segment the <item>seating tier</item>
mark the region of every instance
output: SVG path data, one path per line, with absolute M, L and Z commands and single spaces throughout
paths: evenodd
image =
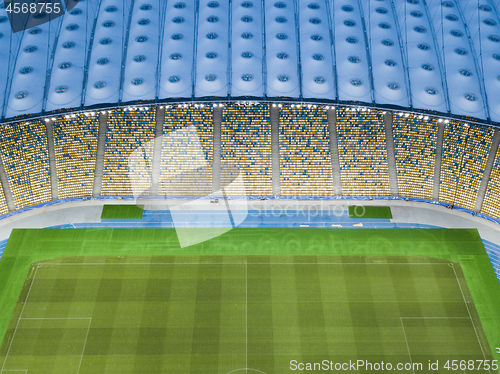
M 346 108 L 340 108 L 337 112 L 337 132 L 343 196 L 390 196 L 390 190 L 384 122 L 382 112 L 374 110 L 366 111 L 353 111 Z

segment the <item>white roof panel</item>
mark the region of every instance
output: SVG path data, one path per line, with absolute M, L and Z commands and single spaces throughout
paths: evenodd
M 160 83 L 159 98 L 162 99 L 175 97 L 182 98 L 191 97 L 192 93 L 193 65 L 194 36 L 195 16 L 195 4 L 194 0 L 184 0 L 183 3 L 170 1 L 166 3 L 166 12 L 164 24 L 160 72 Z M 182 17 L 185 22 L 174 22 L 178 17 Z
M 484 84 L 485 91 L 491 120 L 500 123 L 500 19 L 499 19 L 492 2 L 486 1 L 480 5 L 478 26 L 474 29 L 468 28 L 475 31 L 473 41 L 476 48 L 476 56 L 481 56 L 480 62 Z M 480 32 L 476 32 L 478 27 Z
M 433 36 L 433 31 L 428 19 L 427 13 L 424 2 L 411 2 L 400 0 L 395 3 L 400 31 L 402 47 L 406 61 L 411 97 L 412 106 L 417 109 L 426 109 L 433 110 L 445 113 L 449 110 L 446 99 L 447 93 L 443 85 L 442 74 L 442 67 L 440 56 L 437 51 Z
M 256 1 L 237 1 L 232 3 L 231 40 L 231 96 L 235 97 L 246 96 L 262 97 L 264 95 L 263 84 L 263 70 L 262 66 L 263 50 L 263 31 L 261 1 Z M 241 38 L 243 33 L 253 33 L 254 37 L 249 39 Z
M 290 1 L 265 1 L 266 58 L 267 77 L 267 97 L 283 97 L 298 98 L 300 94 L 300 89 L 298 71 L 297 38 L 297 29 L 295 25 L 295 19 L 294 2 Z
M 325 99 L 336 100 L 336 93 L 332 54 L 333 41 L 330 34 L 330 26 L 328 17 L 329 13 L 328 4 L 324 1 L 312 2 L 309 0 L 299 0 L 298 4 L 300 39 L 301 66 L 302 74 L 302 92 L 304 98 L 321 98 Z M 315 35 L 321 35 L 323 39 L 315 41 L 311 38 Z
M 408 90 L 402 56 L 402 50 L 400 46 L 396 23 L 392 9 L 391 4 L 387 1 L 382 2 L 374 0 L 370 0 L 364 9 L 369 37 L 371 54 L 373 77 L 375 96 L 375 102 L 382 104 L 390 104 L 404 106 L 409 106 Z M 392 46 L 387 46 L 382 43 L 387 39 L 391 39 L 396 43 Z
M 102 0 L 95 29 L 88 69 L 88 75 L 86 91 L 85 106 L 89 106 L 104 103 L 117 103 L 119 99 L 120 80 L 123 49 L 123 36 L 129 16 L 129 9 L 123 6 L 125 2 L 118 0 Z M 142 41 L 147 44 L 147 39 Z
M 45 23 L 22 32 L 22 39 L 14 70 L 11 77 L 12 81 L 11 88 L 6 111 L 6 117 L 12 117 L 23 114 L 41 113 L 43 108 L 45 89 L 47 66 L 57 33 L 62 17 L 59 17 L 49 23 Z
M 197 46 L 196 65 L 196 79 L 195 96 L 202 97 L 226 97 L 228 94 L 228 46 L 229 38 L 228 34 L 229 26 L 229 7 L 226 1 L 202 0 L 199 3 Z
M 10 80 L 8 79 L 14 74 L 10 73 L 13 69 L 15 61 L 12 57 L 10 59 L 10 51 L 17 51 L 21 40 L 22 33 L 12 34 L 4 4 L 3 1 L 0 5 L 0 82 L 0 97 L 1 113 L 3 114 L 4 103 L 5 99 L 5 92 Z
M 84 68 L 88 53 L 88 49 L 87 42 L 90 38 L 94 22 L 96 10 L 99 4 L 97 0 L 79 3 L 64 15 L 62 26 L 58 39 L 50 76 L 50 85 L 47 94 L 47 101 L 45 110 L 50 111 L 64 108 L 79 107 L 82 102 L 82 91 L 84 75 Z M 66 48 L 68 40 L 76 44 L 72 48 Z
M 372 96 L 369 69 L 369 62 L 367 56 L 367 47 L 358 4 L 355 0 L 334 1 L 333 8 L 333 16 L 335 32 L 335 41 L 336 59 L 339 99 L 342 101 L 357 101 L 367 103 L 372 103 Z
M 437 40 L 440 46 L 441 54 L 443 58 L 447 81 L 448 89 L 448 94 L 451 112 L 455 114 L 470 116 L 481 118 L 486 118 L 486 113 L 484 109 L 484 105 L 477 72 L 472 51 L 467 32 L 462 21 L 461 15 L 457 6 L 453 1 L 448 0 L 443 2 L 432 1 L 428 3 L 429 11 L 433 18 L 434 30 L 440 30 L 440 34 Z
M 130 27 L 124 73 L 122 101 L 125 102 L 141 100 L 154 100 L 156 96 L 158 55 L 160 13 L 159 4 L 159 0 L 135 0 Z M 140 42 L 140 38 L 144 36 L 148 38 L 147 42 Z

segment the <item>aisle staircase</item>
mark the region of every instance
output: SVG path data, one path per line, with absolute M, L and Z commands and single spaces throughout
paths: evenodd
M 102 181 L 104 162 L 104 157 L 106 141 L 107 122 L 108 118 L 108 114 L 100 113 L 99 116 L 99 125 L 98 140 L 94 178 L 93 192 L 92 196 L 96 197 L 101 195 Z
M 482 205 L 486 192 L 492 169 L 493 168 L 499 146 L 500 140 L 500 131 L 496 128 L 493 138 L 490 150 L 485 168 L 477 196 L 474 210 L 477 214 L 481 211 Z
M 329 126 L 330 144 L 330 149 L 332 169 L 332 176 L 334 189 L 334 193 L 337 197 L 342 195 L 342 190 L 341 173 L 339 156 L 338 143 L 337 131 L 336 124 L 336 112 L 335 108 L 333 108 L 328 110 L 327 114 L 327 118 Z
M 281 195 L 280 167 L 279 140 L 279 108 L 271 106 L 270 110 L 271 130 L 271 136 L 272 158 L 272 195 L 277 196 Z
M 391 196 L 399 196 L 399 191 L 397 179 L 397 170 L 396 166 L 394 145 L 393 130 L 393 122 L 392 112 L 387 112 L 384 116 L 384 120 L 386 140 L 386 147 L 389 177 Z
M 436 146 L 435 166 L 434 173 L 433 197 L 434 202 L 439 200 L 440 179 L 441 169 L 442 153 L 443 143 L 445 124 L 438 123 L 437 145 Z
M 8 180 L 8 177 L 5 171 L 4 165 L 2 160 L 0 157 L 0 180 L 4 193 L 4 194 L 8 208 L 11 212 L 16 210 L 15 204 Z
M 54 121 L 50 120 L 45 123 L 47 134 L 48 152 L 49 160 L 49 164 L 51 187 L 51 192 L 52 200 L 58 200 L 57 172 L 55 157 L 54 142 L 53 131 L 53 127 Z
M 221 131 L 222 111 L 222 107 L 214 107 L 213 110 L 213 155 L 212 178 L 212 191 L 215 192 L 220 189 L 221 159 Z
M 160 172 L 162 149 L 163 131 L 163 127 L 165 120 L 165 109 L 157 107 L 156 112 L 156 117 L 155 134 L 153 156 L 152 168 L 151 173 L 151 177 L 150 196 L 157 196 L 160 177 Z

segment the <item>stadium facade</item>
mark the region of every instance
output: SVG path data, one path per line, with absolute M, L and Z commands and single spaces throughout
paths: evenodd
M 499 2 L 490 0 L 471 1 L 435 0 L 360 1 L 306 0 L 175 0 L 171 1 L 147 0 L 68 0 L 64 3 L 65 15 L 22 32 L 11 33 L 6 7 L 0 8 L 0 102 L 3 122 L 8 122 L 21 116 L 31 116 L 140 102 L 156 103 L 184 100 L 223 100 L 240 99 L 310 101 L 333 103 L 361 104 L 374 107 L 407 109 L 492 124 L 500 123 L 500 45 Z

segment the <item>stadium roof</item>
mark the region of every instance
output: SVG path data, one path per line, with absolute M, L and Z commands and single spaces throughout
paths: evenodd
M 437 0 L 114 0 L 65 0 L 65 15 L 22 32 L 12 33 L 5 8 L 0 9 L 0 100 L 3 120 L 21 115 L 47 113 L 63 109 L 82 109 L 104 104 L 114 105 L 142 100 L 160 102 L 172 99 L 230 98 L 287 98 L 301 100 L 324 100 L 328 102 L 358 102 L 384 107 L 395 107 L 435 111 L 446 115 L 467 116 L 486 122 L 500 123 L 500 0 L 445 1 Z

